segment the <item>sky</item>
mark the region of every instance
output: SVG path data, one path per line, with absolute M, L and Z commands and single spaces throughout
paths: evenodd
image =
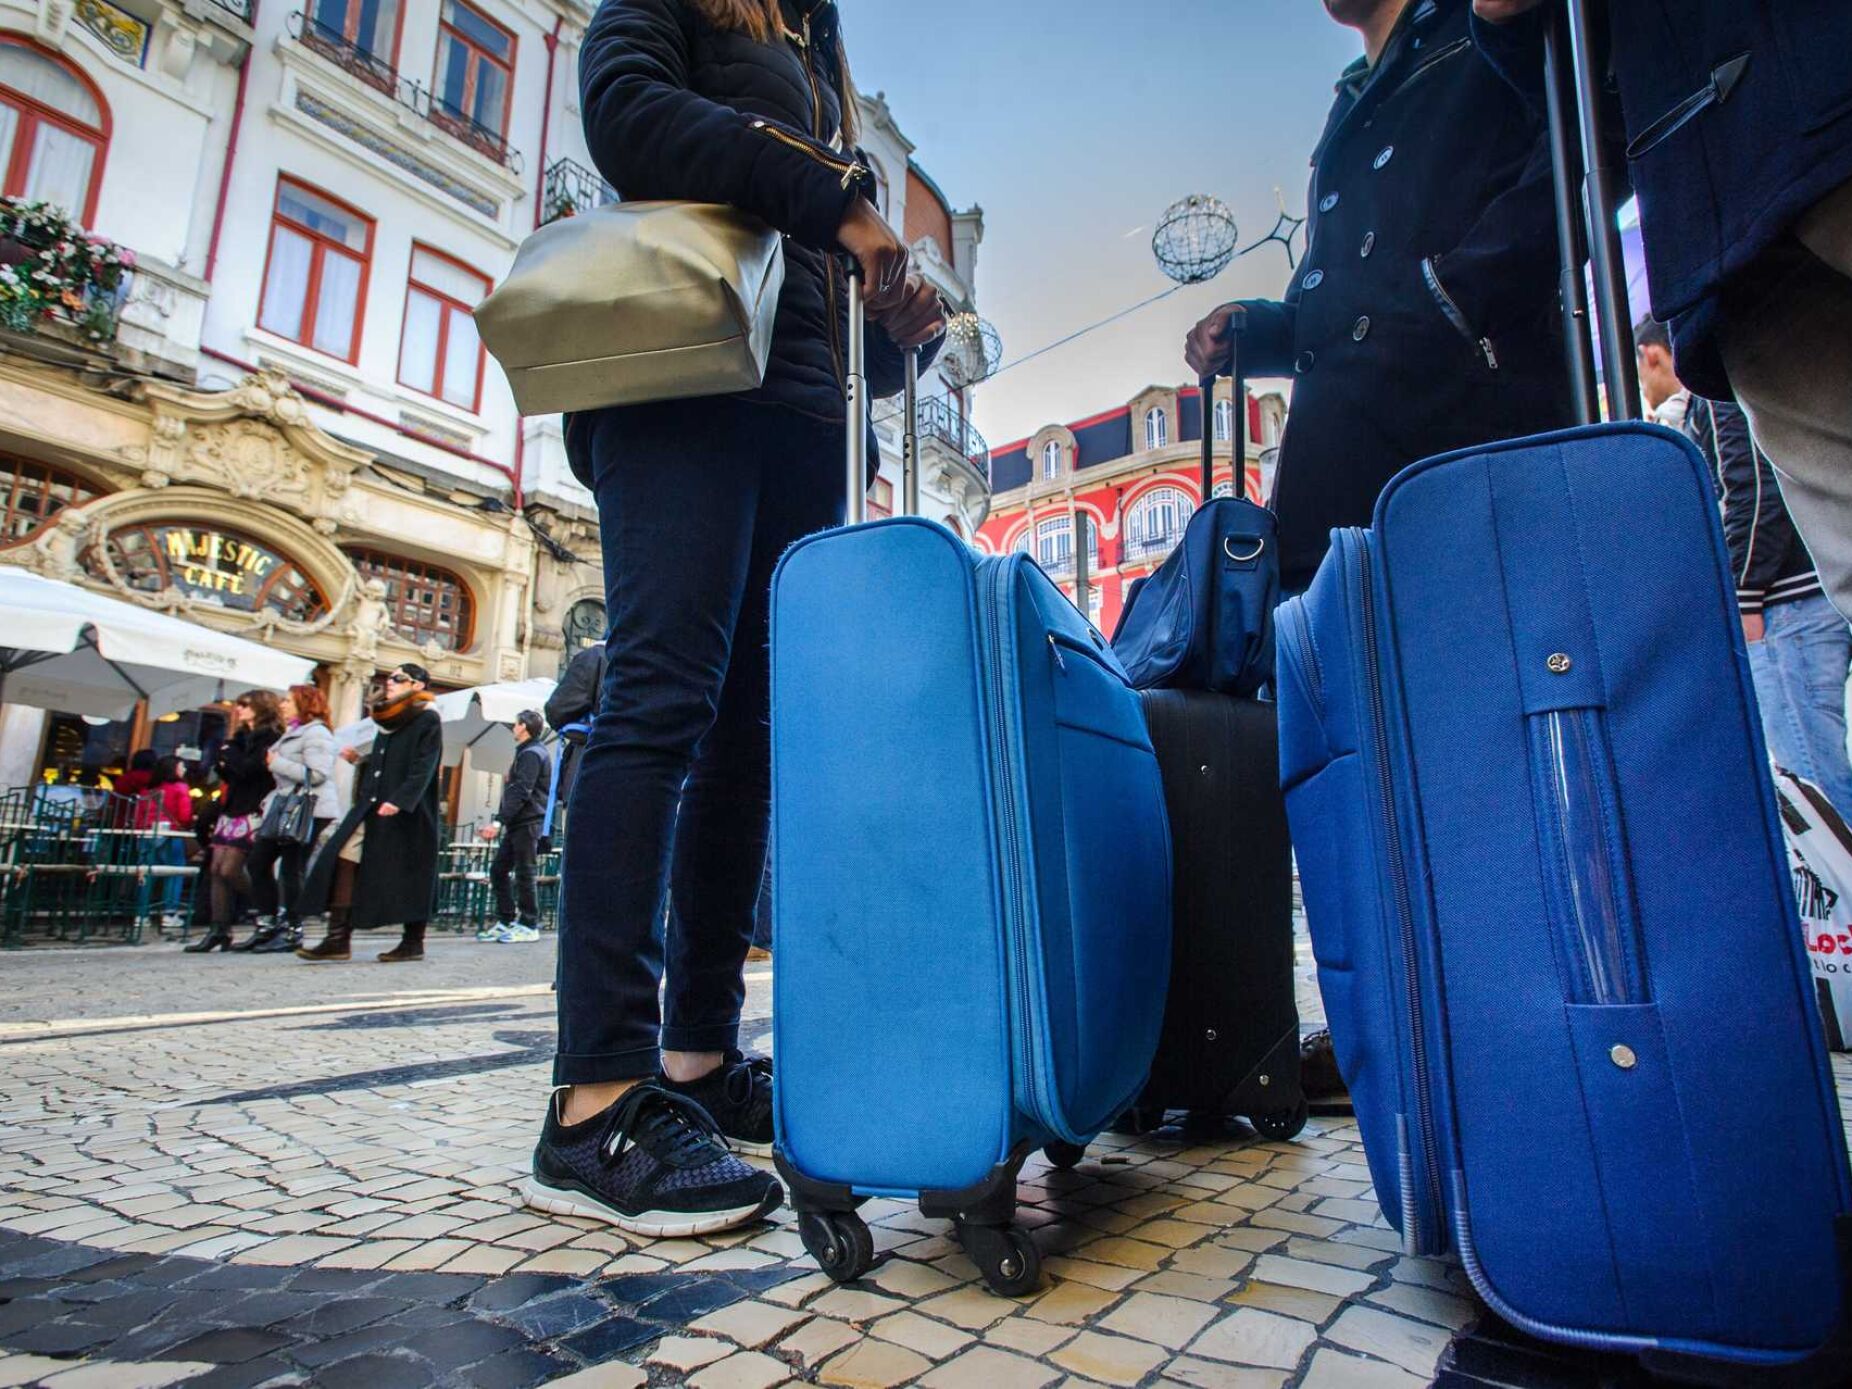
M 1169 287 L 1150 250 L 1154 227 L 1166 206 L 1191 193 L 1210 193 L 1231 204 L 1245 246 L 1274 227 L 1279 189 L 1292 213 L 1303 216 L 1311 150 L 1323 128 L 1337 74 L 1362 51 L 1357 35 L 1330 20 L 1319 0 L 898 0 L 840 0 L 857 85 L 884 94 L 922 164 L 957 208 L 983 207 L 986 231 L 978 262 L 978 309 L 1001 333 L 1006 363 Z M 1276 242 L 1253 251 L 1206 285 L 1192 287 L 979 387 L 974 420 L 995 446 L 1019 439 L 1045 424 L 1081 418 L 1121 405 L 1148 384 L 1185 382 L 1182 338 L 1203 313 L 1230 299 L 1277 295 L 1289 279 L 1286 257 Z

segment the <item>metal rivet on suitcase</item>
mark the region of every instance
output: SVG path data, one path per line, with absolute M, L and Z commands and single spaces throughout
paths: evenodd
M 1258 1077 L 1258 1084 L 1263 1087 L 1270 1085 L 1271 1075 L 1263 1074 Z
M 1547 669 L 1552 673 L 1560 675 L 1568 673 L 1571 669 L 1573 664 L 1570 656 L 1566 653 L 1558 652 L 1550 655 L 1546 662 Z
M 1210 775 L 1211 769 L 1209 765 L 1203 764 L 1199 770 L 1201 775 L 1206 776 Z
M 1637 1064 L 1637 1056 L 1631 1048 L 1623 1044 L 1618 1044 L 1610 1049 L 1610 1058 L 1616 1066 L 1622 1069 L 1633 1069 Z
M 1215 1028 L 1206 1029 L 1205 1035 L 1207 1040 L 1211 1042 L 1218 1040 L 1219 1033 Z

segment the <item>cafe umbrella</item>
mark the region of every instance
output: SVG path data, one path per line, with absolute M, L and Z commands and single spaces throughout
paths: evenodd
M 196 623 L 10 566 L 0 566 L 0 701 L 107 719 L 126 719 L 144 698 L 153 717 L 228 699 L 247 689 L 283 690 L 310 681 L 313 663 Z

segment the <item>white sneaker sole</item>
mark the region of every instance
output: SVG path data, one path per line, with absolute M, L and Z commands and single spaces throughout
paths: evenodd
M 523 1201 L 530 1208 L 552 1215 L 580 1217 L 612 1225 L 626 1232 L 650 1238 L 687 1238 L 728 1230 L 763 1217 L 782 1204 L 782 1195 L 738 1208 L 691 1215 L 683 1213 L 647 1211 L 635 1216 L 626 1216 L 579 1192 L 547 1186 L 530 1177 L 523 1184 Z

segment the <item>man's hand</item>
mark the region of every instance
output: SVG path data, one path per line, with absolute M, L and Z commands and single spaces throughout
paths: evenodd
M 390 818 L 400 814 L 400 809 L 395 804 L 388 802 L 381 802 L 377 808 L 377 813 L 382 817 Z
M 489 823 L 481 828 L 478 832 L 479 837 L 485 841 L 493 841 L 498 837 L 500 829 L 499 825 L 495 823 Z
M 859 196 L 854 199 L 838 230 L 838 241 L 843 250 L 855 258 L 863 270 L 865 302 L 868 313 L 878 321 L 898 307 L 908 294 L 907 274 L 909 255 L 906 247 L 872 204 Z
M 1507 23 L 1538 7 L 1543 0 L 1473 0 L 1473 8 L 1478 17 L 1490 23 L 1499 24 Z
M 918 347 L 933 340 L 945 327 L 943 306 L 936 290 L 919 277 L 908 280 L 902 299 L 893 309 L 873 316 L 896 346 L 904 350 Z
M 361 757 L 359 749 L 351 746 L 341 749 L 339 756 L 350 765 L 358 763 Z
M 1763 613 L 1742 613 L 1741 618 L 1742 628 L 1746 642 L 1751 645 L 1760 642 L 1765 638 L 1765 619 Z
M 1227 304 L 1217 309 L 1198 323 L 1186 337 L 1184 357 L 1198 379 L 1220 372 L 1227 367 L 1229 359 L 1229 333 L 1232 322 L 1245 316 L 1245 311 L 1239 304 Z

